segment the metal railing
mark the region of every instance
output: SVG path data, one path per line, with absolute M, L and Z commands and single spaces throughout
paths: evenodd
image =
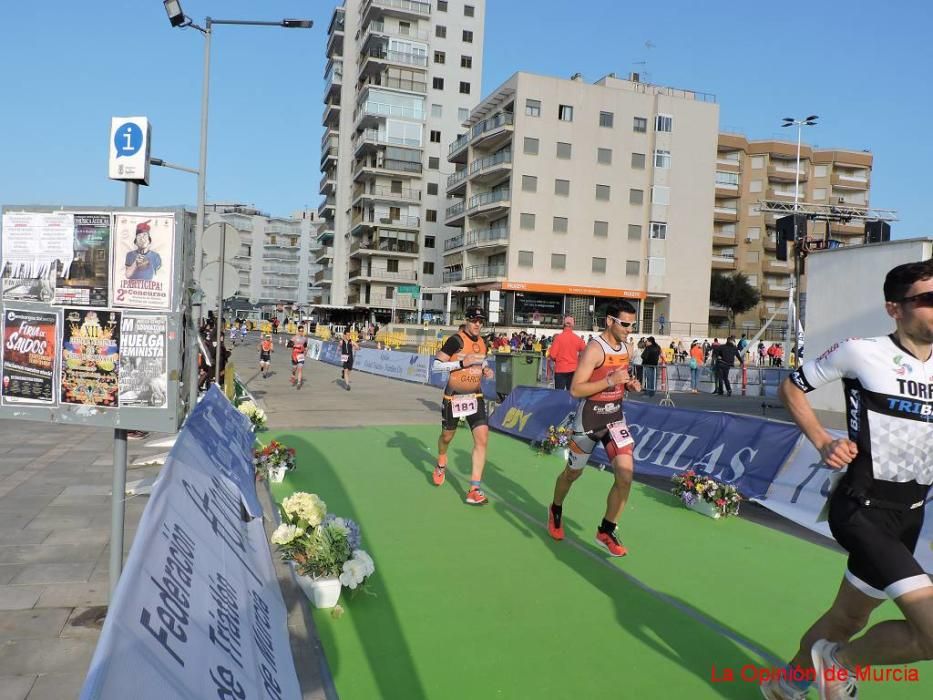
M 421 140 L 390 136 L 384 132 L 377 129 L 368 128 L 362 131 L 357 137 L 353 139 L 353 147 L 355 151 L 361 142 L 366 141 L 378 144 L 411 147 L 420 149 L 422 146 Z
M 389 240 L 382 240 L 376 245 L 372 241 L 364 242 L 357 242 L 351 245 L 350 252 L 352 254 L 360 250 L 364 250 L 408 254 L 419 254 L 419 247 L 416 243 L 400 241 L 396 242 Z
M 474 229 L 466 233 L 465 240 L 466 245 L 469 246 L 509 239 L 509 232 L 507 227 L 503 226 L 496 226 L 480 229 Z
M 445 271 L 443 274 L 443 282 L 446 283 L 460 281 L 463 279 L 463 273 L 462 269 L 457 271 Z
M 378 47 L 373 47 L 368 50 L 361 52 L 360 65 L 365 61 L 370 59 L 374 59 L 407 65 L 426 67 L 428 63 L 427 55 L 418 53 L 388 50 Z
M 406 107 L 381 103 L 370 100 L 367 100 L 356 109 L 354 116 L 354 121 L 358 121 L 365 114 L 381 117 L 399 117 L 412 120 L 421 120 L 425 117 L 423 110 L 418 110 Z
M 510 198 L 510 189 L 503 189 L 494 191 L 482 193 L 472 196 L 469 201 L 469 208 L 471 211 L 482 206 L 502 201 L 508 201 Z
M 389 271 L 384 268 L 372 268 L 368 270 L 361 268 L 355 270 L 351 270 L 349 274 L 350 278 L 357 277 L 364 277 L 378 279 L 392 280 L 413 281 L 417 279 L 417 274 L 414 270 L 406 271 Z
M 445 216 L 448 219 L 455 216 L 459 215 L 463 213 L 465 209 L 465 202 L 459 202 L 451 206 L 446 209 Z
M 449 155 L 458 150 L 469 143 L 470 137 L 469 133 L 465 133 L 457 137 L 457 139 L 451 144 L 449 148 L 448 155 Z
M 406 295 L 404 296 L 397 296 L 394 298 L 390 298 L 382 296 L 370 296 L 369 305 L 390 308 L 394 307 L 398 309 L 415 309 L 418 301 L 412 297 Z
M 501 264 L 492 264 L 471 266 L 466 268 L 464 278 L 465 280 L 476 279 L 481 279 L 506 276 L 506 265 Z
M 407 188 L 403 188 L 397 191 L 390 186 L 376 185 L 369 186 L 355 189 L 353 193 L 353 201 L 360 197 L 369 196 L 372 198 L 395 200 L 421 200 L 421 191 Z
M 404 173 L 421 173 L 423 169 L 422 163 L 414 161 L 408 161 L 392 159 L 385 159 L 381 161 L 372 162 L 368 159 L 364 159 L 357 166 L 354 171 L 354 179 L 363 169 L 373 169 L 394 171 Z
M 450 188 L 461 182 L 465 180 L 468 174 L 467 168 L 456 172 L 448 176 L 447 183 L 447 188 Z
M 391 217 L 374 214 L 364 214 L 352 217 L 351 225 L 354 226 L 364 223 L 369 223 L 378 226 L 390 226 L 412 228 L 418 228 L 420 225 L 420 217 L 414 216 L 403 216 Z
M 490 156 L 474 161 L 470 164 L 469 171 L 471 175 L 480 171 L 498 164 L 512 162 L 512 155 L 511 150 L 504 150 Z
M 384 34 L 422 41 L 427 41 L 430 37 L 428 32 L 410 29 L 403 31 L 399 28 L 387 27 L 384 22 L 378 21 L 373 21 L 368 24 L 367 33 L 371 32 L 374 33 Z
M 419 14 L 430 15 L 431 11 L 431 7 L 430 3 L 413 0 L 368 0 L 361 4 L 359 12 L 362 16 L 371 7 L 387 7 L 406 11 Z
M 461 233 L 445 241 L 444 248 L 445 252 L 451 250 L 462 247 L 464 244 L 464 235 Z
M 504 126 L 513 124 L 514 119 L 512 113 L 503 112 L 486 119 L 473 126 L 471 132 L 472 138 L 476 138 L 486 132 Z

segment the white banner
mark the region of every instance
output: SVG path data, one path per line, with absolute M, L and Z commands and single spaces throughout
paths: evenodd
M 796 523 L 828 537 L 832 537 L 827 521 L 817 521 L 830 492 L 830 477 L 838 472 L 823 465 L 817 451 L 805 436 L 801 436 L 793 452 L 770 486 L 766 498 L 753 500 Z M 927 572 L 933 573 L 933 507 L 927 501 L 924 526 L 914 555 Z M 838 431 L 829 431 L 835 437 L 846 437 L 845 433 Z
M 309 339 L 306 354 L 307 359 L 315 360 L 319 360 L 323 345 L 322 341 L 314 339 Z
M 414 382 L 427 383 L 429 379 L 429 363 L 432 359 L 427 356 L 407 352 L 362 348 L 354 354 L 354 369 L 379 375 Z
M 227 698 L 284 700 L 301 697 L 288 637 L 287 617 L 261 518 L 243 522 L 242 493 L 220 472 L 219 457 L 187 426 L 179 435 L 143 515 L 133 546 L 113 599 L 80 697 L 84 700 L 99 699 Z M 240 417 L 228 401 L 225 412 L 211 416 L 238 432 Z

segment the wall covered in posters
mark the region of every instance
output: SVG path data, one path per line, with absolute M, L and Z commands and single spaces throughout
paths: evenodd
M 108 407 L 118 407 L 118 388 L 120 325 L 120 312 L 113 311 L 66 308 L 63 313 L 62 363 L 61 370 L 61 402 L 66 403 Z
M 149 408 L 162 408 L 166 406 L 167 395 L 166 346 L 166 332 L 167 320 L 165 316 L 140 315 L 129 312 L 122 312 L 119 344 L 120 355 L 119 378 L 119 403 L 121 407 L 135 406 Z
M 118 213 L 114 215 L 113 248 L 112 262 L 113 274 L 112 306 L 170 310 L 172 294 L 175 216 L 171 214 Z
M 58 346 L 57 332 L 58 322 L 58 313 L 5 308 L 3 315 L 3 342 L 0 389 L 3 404 L 54 404 L 57 397 L 55 377 L 55 368 Z

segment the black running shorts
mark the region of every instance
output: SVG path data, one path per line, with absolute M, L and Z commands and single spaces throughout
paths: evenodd
M 477 412 L 465 418 L 469 426 L 471 431 L 479 427 L 488 425 L 485 401 L 483 397 L 477 397 Z M 443 430 L 452 431 L 457 430 L 459 423 L 459 418 L 453 416 L 451 402 L 449 398 L 443 398 L 441 407 L 442 425 Z
M 865 594 L 878 599 L 898 597 L 904 593 L 930 584 L 930 580 L 913 555 L 923 525 L 924 509 L 898 510 L 866 506 L 846 493 L 843 488 L 837 488 L 831 499 L 828 522 L 834 538 L 849 552 L 846 579 Z

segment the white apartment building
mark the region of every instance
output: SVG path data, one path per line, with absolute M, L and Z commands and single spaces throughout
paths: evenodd
M 457 135 L 481 91 L 485 0 L 419 2 L 415 0 L 347 0 L 334 11 L 328 32 L 321 161 L 321 248 L 316 259 L 324 268 L 318 275 L 325 304 L 357 310 L 385 322 L 393 308 L 410 317 L 416 308 L 419 289 L 442 286 L 440 244 L 456 232 L 445 227 L 446 181 L 455 168 L 447 159 L 447 144 Z M 443 299 L 426 297 L 426 308 L 440 308 Z
M 321 291 L 317 281 L 321 267 L 315 260 L 319 257 L 318 243 L 320 223 L 314 210 L 303 210 L 293 213 L 291 218 L 271 217 L 248 205 L 232 203 L 213 203 L 206 206 L 206 223 L 225 222 L 234 226 L 240 233 L 240 249 L 233 260 L 228 260 L 237 270 L 239 278 L 238 298 L 256 306 L 291 304 L 306 306 L 320 301 Z
M 662 314 L 668 322 L 696 324 L 696 335 L 705 330 L 708 314 L 719 108 L 711 95 L 642 83 L 609 75 L 591 84 L 579 77 L 563 79 L 518 72 L 484 98 L 465 121 L 468 130 L 450 144 L 447 158 L 456 168 L 446 182 L 447 194 L 457 198 L 443 212 L 444 223 L 459 230 L 443 242 L 443 283 L 471 288 L 461 304 L 479 303 L 494 312 L 499 307 L 498 322 L 507 325 L 559 325 L 561 315 L 573 314 L 580 329 L 598 324 L 599 308 L 613 299 L 624 298 L 638 305 L 642 328 L 649 329 Z

